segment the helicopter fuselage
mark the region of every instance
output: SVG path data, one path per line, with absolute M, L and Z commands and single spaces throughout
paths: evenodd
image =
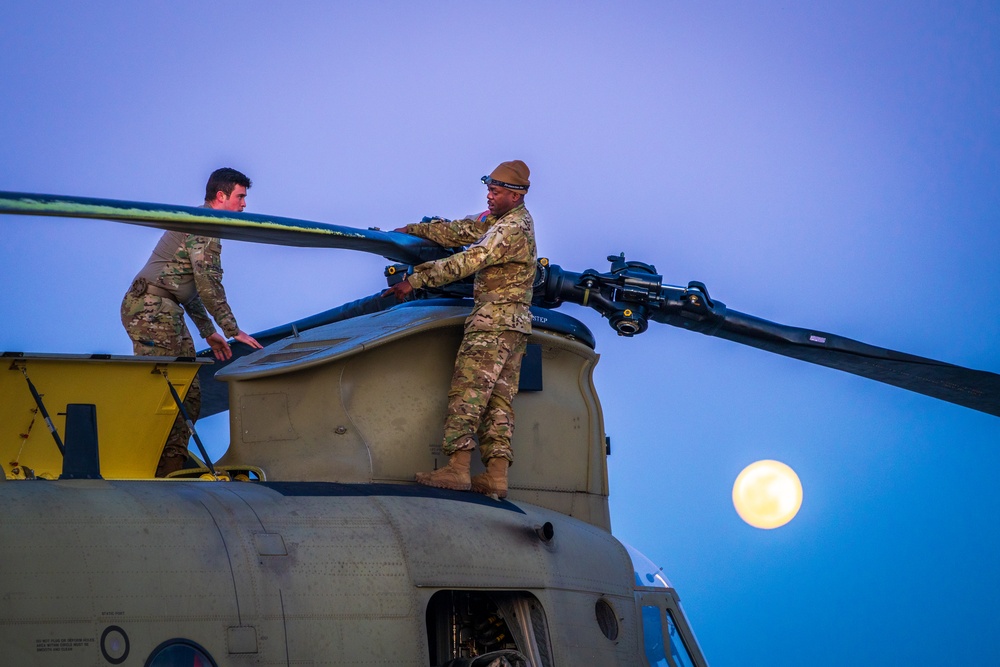
M 232 443 L 214 470 L 189 470 L 164 481 L 150 478 L 173 416 L 167 382 L 185 388 L 199 363 L 161 358 L 60 359 L 14 355 L 2 390 L 12 396 L 9 420 L 22 437 L 6 458 L 19 461 L 0 484 L 0 601 L 0 635 L 6 656 L 18 664 L 57 665 L 452 665 L 583 665 L 705 665 L 670 583 L 611 535 L 607 501 L 606 436 L 591 373 L 597 358 L 582 330 L 538 321 L 526 387 L 515 401 L 518 421 L 509 500 L 414 485 L 412 473 L 437 463 L 447 383 L 466 308 L 455 304 L 425 304 L 355 317 L 291 336 L 232 363 L 217 375 L 228 383 Z M 20 424 L 36 418 L 22 376 L 34 377 L 54 416 L 82 402 L 94 406 L 100 463 L 92 474 L 60 475 L 57 452 L 46 432 Z M 126 414 L 151 426 L 140 439 L 102 425 L 102 414 L 119 426 Z M 58 369 L 63 361 L 75 382 L 62 383 Z M 120 381 L 79 381 L 121 373 Z M 56 416 L 55 428 L 64 432 L 71 420 Z M 67 433 L 67 447 L 84 440 Z
M 544 508 L 453 492 L 390 484 L 240 483 L 73 480 L 0 483 L 0 501 L 4 505 L 0 628 L 9 665 L 153 664 L 168 649 L 209 657 L 217 664 L 433 665 L 514 645 L 539 665 L 643 665 L 641 618 L 632 565 L 624 547 L 607 532 Z M 666 613 L 679 614 L 668 589 L 659 590 Z M 610 609 L 613 630 L 601 629 L 597 609 Z M 503 628 L 486 621 L 492 617 L 507 619 Z

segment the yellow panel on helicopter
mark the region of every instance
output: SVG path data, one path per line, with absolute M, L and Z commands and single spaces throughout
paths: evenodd
M 0 361 L 0 464 L 7 479 L 28 477 L 59 478 L 63 468 L 63 458 L 43 414 L 47 414 L 61 442 L 65 441 L 65 413 L 68 404 L 91 404 L 96 405 L 99 455 L 102 476 L 109 479 L 141 479 L 153 477 L 159 457 L 178 410 L 172 397 L 164 373 L 181 398 L 185 396 L 200 366 L 209 360 L 178 361 L 175 357 L 133 357 L 129 356 L 40 354 L 14 355 L 7 353 Z M 38 407 L 32 389 L 40 396 L 44 413 Z

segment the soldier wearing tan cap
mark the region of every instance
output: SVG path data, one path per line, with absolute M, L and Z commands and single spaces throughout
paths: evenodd
M 394 230 L 416 235 L 450 248 L 469 247 L 447 258 L 417 265 L 412 274 L 386 291 L 402 300 L 415 289 L 441 286 L 474 274 L 474 306 L 465 323 L 463 340 L 456 358 L 445 420 L 443 450 L 450 458 L 447 466 L 430 473 L 417 473 L 416 481 L 429 486 L 494 494 L 501 498 L 507 495 L 507 467 L 514 461 L 510 444 L 515 420 L 511 404 L 518 387 L 521 362 L 531 330 L 530 304 L 536 268 L 536 250 L 532 217 L 522 203 L 530 184 L 528 167 L 520 159 L 501 163 L 490 175 L 481 178 L 487 186 L 488 214 L 452 221 L 435 219 L 428 223 L 408 225 Z M 477 436 L 486 472 L 470 478 L 471 456 Z

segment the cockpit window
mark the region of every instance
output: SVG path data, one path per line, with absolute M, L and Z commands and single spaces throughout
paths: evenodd
M 667 609 L 665 614 L 667 625 L 671 656 L 676 667 L 694 667 L 693 661 L 678 631 L 677 625 L 672 614 L 671 610 Z
M 645 653 L 650 667 L 669 667 L 665 653 L 664 636 L 659 607 L 646 605 L 642 607 L 642 618 Z
M 642 618 L 645 655 L 651 667 L 694 667 L 694 662 L 681 637 L 671 610 L 652 605 L 642 605 Z M 666 632 L 664 632 L 664 618 L 666 623 Z

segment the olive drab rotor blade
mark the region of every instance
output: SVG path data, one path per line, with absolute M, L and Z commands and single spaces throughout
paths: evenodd
M 305 247 L 322 247 L 355 250 L 375 254 L 397 262 L 413 264 L 443 257 L 449 253 L 436 244 L 410 235 L 371 229 L 365 230 L 343 226 L 260 214 L 228 212 L 207 208 L 103 199 L 0 191 L 0 214 L 28 215 L 102 219 L 214 237 L 259 243 Z
M 773 353 L 840 370 L 1000 417 L 1000 374 L 972 369 L 875 346 L 825 332 L 779 324 L 727 308 L 724 303 L 712 299 L 703 283 L 692 282 L 686 287 L 663 285 L 654 266 L 611 256 L 612 270 L 606 274 L 591 270 L 576 274 L 541 261 L 534 296 L 535 303 L 553 308 L 566 301 L 584 305 L 600 312 L 621 335 L 630 336 L 645 332 L 650 321 L 670 325 L 754 347 Z
M 780 324 L 728 309 L 716 301 L 714 316 L 700 321 L 674 314 L 651 317 L 656 321 L 707 334 L 785 356 L 847 372 L 989 414 L 1000 416 L 1000 374 L 972 369 L 872 345 L 834 334 Z
M 604 274 L 591 269 L 576 274 L 541 260 L 532 303 L 545 308 L 556 308 L 565 301 L 596 309 L 621 335 L 630 336 L 645 332 L 650 321 L 683 328 L 857 375 L 1000 417 L 1000 375 L 882 348 L 833 334 L 775 323 L 727 308 L 724 303 L 711 299 L 704 285 L 691 282 L 687 288 L 664 285 L 654 266 L 610 255 L 611 271 Z M 447 256 L 450 252 L 429 241 L 406 234 L 368 230 L 281 217 L 213 210 L 206 208 L 0 191 L 0 214 L 31 215 L 101 219 L 243 241 L 305 247 L 324 247 L 363 251 L 410 265 Z M 350 304 L 315 316 L 350 317 L 355 308 Z M 378 302 L 378 294 L 355 303 L 365 302 L 364 309 Z

